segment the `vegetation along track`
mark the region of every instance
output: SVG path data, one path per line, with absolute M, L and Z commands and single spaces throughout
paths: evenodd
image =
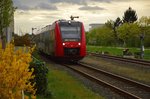
M 127 78 L 122 77 L 115 74 L 110 73 L 93 67 L 92 67 L 87 64 L 79 63 L 75 65 L 68 65 L 64 64 L 62 65 L 66 66 L 71 69 L 81 74 L 91 80 L 103 86 L 107 87 L 113 91 L 126 98 L 133 99 L 148 99 L 150 96 L 150 86 L 134 81 Z
M 108 55 L 104 54 L 106 55 L 97 53 L 89 52 L 87 53 L 90 55 L 91 55 L 104 58 L 116 60 L 121 61 L 127 62 L 131 63 L 138 64 L 146 66 L 150 66 L 150 61 L 143 60 L 137 59 L 127 58 L 116 56 Z

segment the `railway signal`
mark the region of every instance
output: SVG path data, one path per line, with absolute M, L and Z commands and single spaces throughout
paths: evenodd
M 141 44 L 141 56 L 140 56 L 142 60 L 144 56 L 144 34 L 143 32 L 140 36 Z

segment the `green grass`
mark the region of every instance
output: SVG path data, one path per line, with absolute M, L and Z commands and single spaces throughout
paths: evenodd
M 125 48 L 119 47 L 110 47 L 96 46 L 87 46 L 87 51 L 94 52 L 107 52 L 111 55 L 113 55 L 122 56 L 123 54 L 123 49 Z M 150 60 L 150 49 L 145 49 L 144 54 L 144 59 L 149 60 Z M 129 48 L 129 52 L 133 53 L 136 52 L 140 52 L 140 48 Z
M 144 60 L 145 59 L 146 59 L 150 60 L 150 49 L 146 49 L 145 52 Z
M 49 73 L 48 76 L 48 88 L 52 93 L 52 97 L 48 99 L 52 99 L 78 99 L 103 99 L 102 97 L 95 93 L 94 93 L 88 89 L 82 84 L 67 73 L 68 72 L 57 70 L 58 69 L 53 69 L 51 68 Z M 37 99 L 43 99 L 42 97 L 38 97 Z

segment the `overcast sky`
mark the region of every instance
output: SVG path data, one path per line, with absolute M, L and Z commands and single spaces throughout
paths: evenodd
M 75 20 L 83 21 L 82 22 L 84 23 L 86 31 L 90 30 L 89 29 L 89 24 L 94 23 L 104 23 L 108 20 L 114 20 L 118 17 L 122 18 L 122 15 L 123 17 L 125 11 L 130 7 L 135 10 L 139 18 L 142 16 L 150 16 L 150 0 L 12 0 L 14 1 L 14 5 L 18 8 L 17 9 L 15 13 L 15 33 L 17 33 L 22 31 L 23 33 L 27 32 L 28 33 L 30 32 L 31 34 L 31 29 L 32 27 L 40 29 L 41 28 L 46 25 L 51 24 L 55 21 L 59 19 L 70 19 L 71 14 L 72 15 L 75 16 L 79 16 L 80 18 Z

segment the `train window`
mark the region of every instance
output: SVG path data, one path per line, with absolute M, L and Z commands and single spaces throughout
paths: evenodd
M 65 41 L 80 41 L 81 35 L 81 28 L 78 26 L 61 26 L 60 29 L 61 29 L 62 39 Z

